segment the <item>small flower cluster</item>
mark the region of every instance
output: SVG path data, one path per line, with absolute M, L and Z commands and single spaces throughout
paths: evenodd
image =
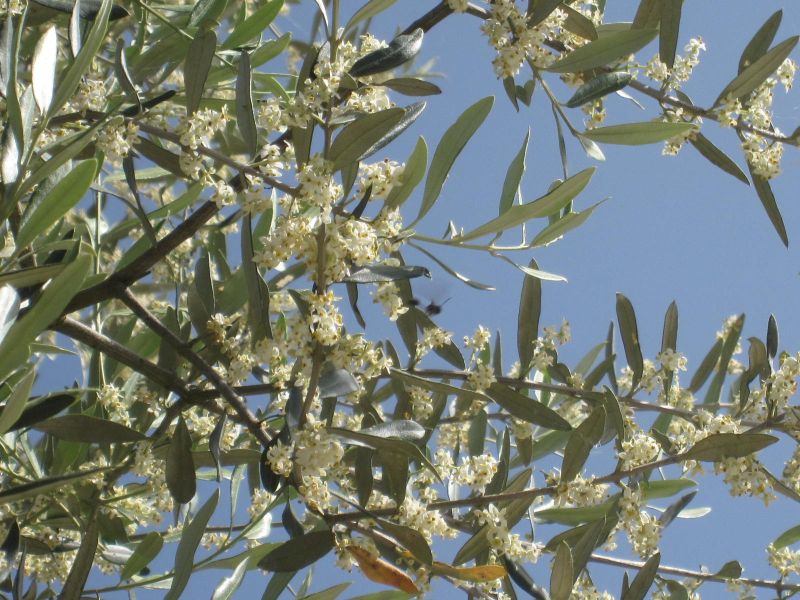
M 782 578 L 788 577 L 793 574 L 800 574 L 800 550 L 793 550 L 788 547 L 777 547 L 773 544 L 769 544 L 766 550 L 769 564 L 776 569 Z
M 563 11 L 557 10 L 547 19 L 549 25 L 541 24 L 535 27 L 529 27 L 526 16 L 517 6 L 513 0 L 500 0 L 491 4 L 491 17 L 482 25 L 482 30 L 497 53 L 492 62 L 496 75 L 501 78 L 512 77 L 518 73 L 526 57 L 533 59 L 538 66 L 545 66 L 549 52 L 543 50 L 547 34 L 555 27 L 559 26 L 567 16 Z
M 498 464 L 494 456 L 487 453 L 476 456 L 472 456 L 465 458 L 462 464 L 454 469 L 451 478 L 457 485 L 468 486 L 476 493 L 483 493 L 486 487 L 497 472 Z
M 722 99 L 717 110 L 720 124 L 724 126 L 748 126 L 740 129 L 743 151 L 754 174 L 770 180 L 781 173 L 780 165 L 783 154 L 783 144 L 766 136 L 761 132 L 772 132 L 777 135 L 781 133 L 773 123 L 772 105 L 774 97 L 773 88 L 780 82 L 787 92 L 791 89 L 797 65 L 792 59 L 787 58 L 777 69 L 774 77 L 768 77 L 748 98 L 736 98 L 730 95 Z
M 593 479 L 587 479 L 579 474 L 571 481 L 566 483 L 560 483 L 560 477 L 554 473 L 549 473 L 546 478 L 548 485 L 558 485 L 558 491 L 554 499 L 555 505 L 560 506 L 583 507 L 597 505 L 607 500 L 609 485 L 596 483 Z
M 452 333 L 441 329 L 437 327 L 424 329 L 422 338 L 417 342 L 416 349 L 416 356 L 417 360 L 421 359 L 432 350 L 446 345 L 450 343 L 452 339 Z
M 685 55 L 675 57 L 674 66 L 670 68 L 660 60 L 658 55 L 653 57 L 646 66 L 644 72 L 647 77 L 662 84 L 666 89 L 679 90 L 681 85 L 689 80 L 695 67 L 699 64 L 699 55 L 701 51 L 705 51 L 706 47 L 702 38 L 691 38 L 684 48 Z
M 626 532 L 628 540 L 633 550 L 641 557 L 645 558 L 650 556 L 657 551 L 661 535 L 661 527 L 657 518 L 642 509 L 643 501 L 641 489 L 625 488 L 619 506 L 620 527 Z
M 489 526 L 486 535 L 490 548 L 498 555 L 504 555 L 513 560 L 521 560 L 533 563 L 537 562 L 542 552 L 542 547 L 538 544 L 522 540 L 519 534 L 511 533 L 506 518 L 505 509 L 499 509 L 494 504 L 490 504 L 484 509 L 476 509 L 475 513 L 479 525 Z
M 111 122 L 99 131 L 96 141 L 97 148 L 102 151 L 110 162 L 115 165 L 119 165 L 124 157 L 127 156 L 131 149 L 138 139 L 138 133 L 139 129 L 137 124 L 129 120 L 124 120 L 120 118 Z

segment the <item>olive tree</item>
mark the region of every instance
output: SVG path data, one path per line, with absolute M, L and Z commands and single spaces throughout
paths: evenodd
M 539 327 L 544 281 L 560 277 L 518 259 L 571 234 L 599 208 L 583 197 L 608 144 L 662 144 L 666 155 L 692 145 L 698 157 L 752 188 L 783 244 L 788 234 L 769 182 L 779 174 L 783 149 L 800 143 L 800 132 L 784 133 L 773 124 L 772 96 L 793 83 L 796 36 L 781 40 L 779 10 L 752 34 L 727 85 L 698 104 L 683 91 L 705 44 L 680 36 L 682 0 L 641 0 L 624 23 L 605 21 L 605 0 L 445 1 L 422 7 L 386 41 L 369 33 L 394 0 L 316 2 L 310 24 L 285 17 L 308 8 L 280 0 L 255 3 L 215 0 L 161 4 L 143 0 L 4 0 L 0 42 L 2 247 L 0 251 L 0 501 L 3 598 L 104 597 L 152 587 L 174 600 L 203 569 L 224 569 L 212 598 L 231 598 L 251 569 L 264 573 L 263 598 L 279 598 L 295 576 L 330 554 L 347 579 L 367 578 L 387 588 L 364 598 L 406 598 L 449 585 L 474 598 L 598 598 L 591 571 L 598 562 L 618 567 L 622 598 L 698 598 L 700 585 L 726 582 L 745 596 L 758 587 L 785 598 L 800 590 L 786 578 L 800 571 L 800 526 L 789 529 L 765 550 L 778 575 L 770 580 L 744 578 L 737 560 L 708 572 L 660 562 L 660 535 L 692 502 L 703 467 L 723 478 L 734 496 L 800 499 L 797 413 L 790 403 L 800 371 L 800 355 L 780 351 L 774 318 L 739 363 L 744 316 L 730 318 L 689 379 L 686 357 L 677 350 L 678 308 L 673 302 L 664 318 L 660 352 L 643 356 L 633 304 L 620 293 L 609 335 L 572 367 L 558 358 L 570 326 Z M 497 102 L 552 107 L 563 173 L 530 201 L 520 194 L 529 140 L 527 135 L 508 166 L 484 175 L 502 182 L 497 215 L 466 231 L 453 222 L 439 238 L 418 232 L 441 195 L 451 168 Z M 434 265 L 472 288 L 491 288 L 453 270 L 441 256 L 446 249 L 477 252 L 512 265 L 522 282 L 519 300 L 500 309 L 518 311 L 517 328 L 502 338 L 475 322 L 463 342 L 435 324 L 443 303 L 421 301 L 413 289 Z M 413 128 L 429 97 L 442 91 L 418 56 L 441 22 L 458 14 L 479 22 L 483 40 L 493 46 L 495 78 L 476 82 L 476 98 L 437 98 L 458 109 L 435 144 Z M 646 104 L 645 118 L 608 126 L 605 102 L 611 94 Z M 759 459 L 760 450 L 780 442 L 789 458 L 778 472 Z M 570 173 L 567 152 L 584 152 L 597 166 Z M 731 157 L 709 138 L 738 138 L 741 155 Z M 548 563 L 549 582 L 529 575 L 535 562 Z M 363 318 L 365 300 L 382 308 L 382 319 Z M 319 599 L 344 594 L 346 581 L 322 592 Z M 541 537 L 537 523 L 553 524 L 556 535 Z M 401 157 L 393 141 L 412 138 Z M 640 558 L 614 554 L 618 542 Z M 71 382 L 67 390 L 54 382 L 54 371 Z M 423 264 L 407 263 L 410 248 Z

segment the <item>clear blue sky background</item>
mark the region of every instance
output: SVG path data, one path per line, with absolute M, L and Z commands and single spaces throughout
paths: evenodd
M 659 348 L 664 310 L 675 299 L 680 309 L 679 349 L 689 357 L 688 379 L 714 340 L 714 335 L 728 315 L 744 312 L 747 316 L 743 338 L 765 335 L 768 315 L 775 314 L 781 333 L 780 348 L 793 353 L 800 348 L 800 260 L 800 209 L 798 202 L 800 155 L 795 148 L 786 147 L 782 176 L 772 183 L 790 236 L 790 249 L 783 248 L 753 190 L 711 165 L 689 146 L 677 157 L 661 157 L 661 144 L 641 147 L 604 146 L 607 162 L 598 164 L 587 158 L 574 140 L 568 139 L 571 175 L 592 164 L 599 170 L 575 205 L 579 210 L 609 196 L 587 223 L 551 247 L 513 256 L 521 264 L 535 257 L 541 268 L 567 276 L 569 283 L 545 282 L 542 326 L 570 320 L 574 339 L 561 354 L 570 366 L 605 336 L 609 321 L 615 318 L 615 292 L 625 293 L 635 305 L 644 354 L 652 359 Z M 514 112 L 491 68 L 492 53 L 474 17 L 456 14 L 426 35 L 419 63 L 435 58 L 442 95 L 428 98 L 428 108 L 409 133 L 383 151 L 390 159 L 404 160 L 418 135 L 424 135 L 432 151 L 444 131 L 465 107 L 488 94 L 497 96 L 492 114 L 456 163 L 439 201 L 419 230 L 439 236 L 450 219 L 466 230 L 495 216 L 504 174 L 527 129 L 531 128 L 528 169 L 522 188 L 526 202 L 542 194 L 561 173 L 552 116 L 546 97 L 537 90 L 533 107 Z M 719 479 L 712 475 L 698 480 L 701 485 L 692 506 L 713 506 L 713 512 L 699 520 L 677 520 L 664 532 L 662 564 L 716 570 L 729 559 L 740 559 L 749 577 L 774 577 L 763 548 L 782 531 L 800 522 L 796 506 L 781 498 L 765 510 L 760 500 L 732 499 Z M 679 52 L 690 37 L 701 35 L 709 48 L 685 90 L 698 105 L 709 105 L 734 74 L 743 45 L 774 9 L 785 9 L 778 42 L 800 31 L 800 5 L 793 2 L 685 2 Z M 470 277 L 497 286 L 496 292 L 477 292 L 451 278 L 420 255 L 409 250 L 406 261 L 431 266 L 435 280 L 417 289 L 439 301 L 452 296 L 438 322 L 461 338 L 479 323 L 504 333 L 506 356 L 513 357 L 521 273 L 504 263 L 470 251 L 439 253 L 449 264 Z M 386 39 L 432 6 L 433 2 L 403 1 L 376 19 L 373 32 Z M 657 108 L 645 100 L 645 113 L 616 96 L 607 102 L 609 124 L 651 119 Z M 776 125 L 790 133 L 799 122 L 797 92 L 787 96 L 776 88 Z M 734 134 L 707 121 L 702 131 L 744 167 Z M 315 5 L 309 1 L 276 24 L 301 39 Z M 185 597 L 209 597 L 214 586 L 226 573 L 217 570 L 194 577 Z M 591 570 L 600 586 L 618 596 L 622 570 L 594 565 Z M 250 573 L 236 598 L 259 598 L 268 580 L 262 573 Z M 632 19 L 637 2 L 609 2 L 609 21 Z M 311 590 L 318 591 L 341 579 L 339 571 L 321 565 Z M 377 589 L 354 572 L 355 583 L 342 598 Z M 549 579 L 548 556 L 530 570 L 546 586 Z M 723 585 L 709 584 L 701 589 L 704 598 L 728 597 Z M 416 214 L 419 191 L 408 204 L 408 220 Z M 438 588 L 437 598 L 458 596 L 452 588 Z M 657 43 L 638 54 L 644 62 L 656 52 Z M 785 447 L 768 455 L 778 461 L 789 456 Z M 362 3 L 348 0 L 341 3 L 348 14 Z M 441 560 L 451 558 L 455 548 L 441 546 Z M 564 101 L 571 93 L 550 78 Z M 380 325 L 372 336 L 394 335 Z M 162 593 L 140 592 L 139 598 L 159 597 Z

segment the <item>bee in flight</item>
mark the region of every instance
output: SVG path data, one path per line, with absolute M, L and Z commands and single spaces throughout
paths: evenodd
M 444 305 L 452 298 L 448 298 L 444 301 L 440 303 L 431 300 L 428 304 L 424 304 L 420 299 L 414 297 L 409 301 L 410 305 L 417 307 L 424 311 L 427 315 L 432 316 L 440 314 Z

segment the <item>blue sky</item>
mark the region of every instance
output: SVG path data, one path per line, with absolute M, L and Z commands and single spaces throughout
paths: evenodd
M 579 210 L 608 197 L 587 223 L 550 247 L 512 256 L 519 264 L 535 257 L 542 269 L 566 276 L 569 283 L 545 282 L 542 326 L 570 320 L 574 340 L 562 351 L 562 359 L 573 366 L 587 350 L 604 339 L 610 320 L 615 319 L 615 292 L 623 292 L 635 305 L 644 354 L 652 359 L 659 348 L 664 310 L 675 299 L 680 310 L 679 350 L 689 357 L 689 379 L 726 317 L 743 312 L 747 315 L 743 338 L 765 335 L 768 315 L 775 314 L 781 333 L 780 348 L 793 353 L 800 348 L 800 260 L 800 213 L 796 191 L 800 183 L 800 155 L 795 148 L 786 148 L 782 176 L 772 183 L 790 236 L 790 249 L 783 248 L 753 190 L 712 166 L 689 146 L 677 157 L 661 157 L 661 144 L 641 147 L 604 146 L 607 162 L 598 164 L 585 156 L 577 142 L 567 139 L 571 175 L 588 166 L 598 166 L 598 173 L 575 204 Z M 552 116 L 545 96 L 537 89 L 533 107 L 514 112 L 491 68 L 492 52 L 473 17 L 458 14 L 427 33 L 418 63 L 433 59 L 443 95 L 428 98 L 427 110 L 408 133 L 382 152 L 394 160 L 404 160 L 418 135 L 424 135 L 431 151 L 448 125 L 468 106 L 486 95 L 496 95 L 494 110 L 459 159 L 435 207 L 418 230 L 439 236 L 450 219 L 465 230 L 494 217 L 505 171 L 529 127 L 531 131 L 527 173 L 522 188 L 524 201 L 539 197 L 561 173 Z M 730 498 L 724 485 L 713 475 L 700 479 L 700 492 L 691 506 L 713 506 L 713 512 L 697 521 L 676 520 L 664 534 L 662 563 L 694 569 L 706 564 L 712 572 L 734 557 L 744 563 L 746 577 L 772 577 L 763 548 L 782 531 L 800 522 L 795 508 L 781 498 L 766 511 L 758 500 Z M 478 292 L 454 280 L 413 250 L 406 254 L 407 261 L 432 267 L 434 280 L 417 288 L 437 301 L 451 298 L 439 319 L 440 326 L 454 331 L 456 340 L 472 332 L 478 323 L 503 332 L 507 357 L 513 355 L 517 308 L 522 273 L 479 252 L 441 252 L 441 258 L 469 277 L 498 287 L 495 292 Z M 736 2 L 685 2 L 679 52 L 690 37 L 701 35 L 709 47 L 686 90 L 697 104 L 708 105 L 735 74 L 741 48 L 770 13 L 782 7 L 785 13 L 778 42 L 800 30 L 800 4 Z M 433 5 L 429 2 L 401 2 L 376 19 L 374 32 L 385 40 Z M 608 100 L 608 124 L 648 120 L 657 113 L 651 101 L 644 113 L 619 97 Z M 800 113 L 796 92 L 787 96 L 776 90 L 776 124 L 788 133 L 795 129 Z M 744 167 L 734 134 L 708 121 L 702 131 Z M 308 2 L 276 24 L 300 37 L 315 3 Z M 186 595 L 210 596 L 210 589 L 226 574 L 216 571 L 193 578 Z M 249 575 L 236 598 L 260 597 L 267 580 L 260 572 Z M 622 571 L 593 566 L 599 584 L 617 595 Z M 610 20 L 631 20 L 636 2 L 609 3 Z M 342 575 L 322 567 L 311 590 L 325 589 Z M 704 587 L 706 598 L 725 597 L 724 587 L 712 583 Z M 549 557 L 531 569 L 546 586 Z M 639 53 L 644 63 L 656 52 L 656 43 Z M 420 191 L 409 202 L 407 216 L 415 215 Z M 447 560 L 455 549 L 443 546 L 434 548 Z M 770 459 L 786 459 L 786 449 L 770 453 Z M 363 592 L 356 583 L 343 598 Z M 564 101 L 571 93 L 554 82 Z M 348 1 L 341 4 L 349 11 L 361 4 Z M 379 326 L 373 336 L 393 335 Z M 161 596 L 143 592 L 141 598 Z

